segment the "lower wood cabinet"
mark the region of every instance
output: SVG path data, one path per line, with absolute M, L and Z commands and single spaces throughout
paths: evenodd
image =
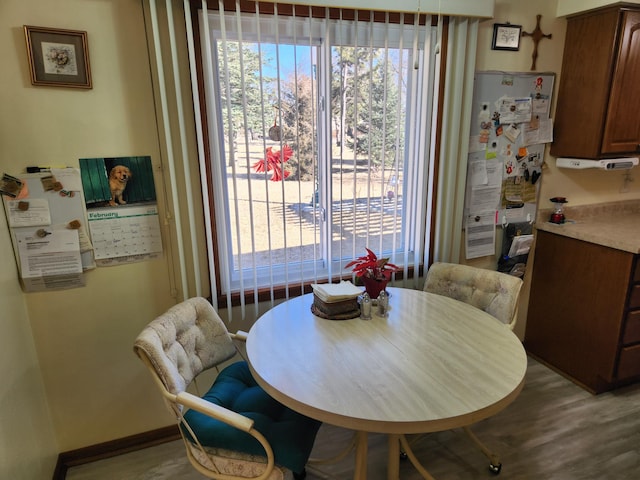
M 534 263 L 524 343 L 527 350 L 531 355 L 567 376 L 593 393 L 599 393 L 636 380 L 640 380 L 640 265 L 638 255 L 544 231 L 537 231 Z

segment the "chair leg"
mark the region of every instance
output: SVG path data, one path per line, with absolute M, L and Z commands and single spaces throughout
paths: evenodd
M 400 447 L 405 453 L 410 461 L 414 467 L 421 475 L 423 479 L 428 480 L 434 480 L 434 479 L 419 461 L 413 452 L 409 443 L 404 435 L 399 435 Z
M 306 478 L 307 474 L 306 469 L 302 468 L 304 469 L 299 473 L 293 472 L 293 474 L 294 480 L 303 480 Z
M 410 436 L 405 435 L 405 438 L 407 442 L 410 446 L 414 444 L 420 440 L 425 434 L 414 434 Z M 400 460 L 404 460 L 408 459 L 408 455 L 403 446 L 401 444 L 400 451 Z
M 335 479 L 334 476 L 320 469 L 319 466 L 327 464 L 333 464 L 342 460 L 355 450 L 358 442 L 358 432 L 353 432 L 353 435 L 348 445 L 343 450 L 333 457 L 320 459 L 316 458 L 310 458 L 307 463 L 307 467 L 315 476 L 326 479 Z
M 464 431 L 472 441 L 480 450 L 490 461 L 489 470 L 496 475 L 500 473 L 502 466 L 500 459 L 498 455 L 490 451 L 478 438 L 471 430 L 469 427 L 463 427 Z
M 469 427 L 463 427 L 463 429 L 467 435 L 481 452 L 490 460 L 489 471 L 495 475 L 498 475 L 501 471 L 502 465 L 499 456 L 488 449 L 471 430 Z M 410 440 L 407 440 L 405 436 L 401 436 L 401 440 L 400 453 L 399 452 L 400 459 L 405 459 L 409 458 L 413 463 L 411 447 L 409 446 L 424 436 L 420 434 L 416 436 L 412 436 Z M 424 478 L 430 478 L 425 476 Z
M 312 465 L 317 465 L 331 463 L 337 463 L 343 459 L 349 454 L 356 449 L 357 442 L 358 438 L 358 432 L 353 432 L 353 435 L 349 443 L 345 449 L 335 456 L 330 458 L 324 459 L 310 458 L 308 463 Z

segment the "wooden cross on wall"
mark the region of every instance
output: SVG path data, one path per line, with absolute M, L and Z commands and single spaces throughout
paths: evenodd
M 522 37 L 531 37 L 534 43 L 534 47 L 532 55 L 532 62 L 531 71 L 536 70 L 536 62 L 538 55 L 538 44 L 542 38 L 552 38 L 552 34 L 543 34 L 540 25 L 541 15 L 537 15 L 536 27 L 533 32 L 522 32 Z

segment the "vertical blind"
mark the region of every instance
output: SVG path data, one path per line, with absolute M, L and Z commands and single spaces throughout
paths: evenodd
M 365 12 L 331 12 L 327 8 L 320 16 L 309 7 L 292 6 L 281 13 L 278 3 L 266 14 L 256 2 L 253 12 L 244 11 L 238 0 L 230 12 L 220 0 L 217 11 L 201 15 L 208 52 L 205 84 L 212 86 L 206 102 L 211 136 L 217 138 L 211 155 L 214 198 L 218 218 L 225 221 L 217 224 L 218 266 L 221 272 L 221 289 L 229 298 L 233 292 L 252 290 L 256 303 L 260 289 L 269 288 L 273 301 L 276 286 L 282 285 L 288 297 L 288 287 L 344 275 L 343 264 L 365 253 L 365 246 L 404 268 L 406 278 L 411 267 L 418 268 L 424 261 L 427 178 L 436 67 L 434 48 L 436 30 L 428 16 Z
M 464 142 L 459 142 L 468 126 L 478 20 L 462 17 L 448 18 L 448 36 L 441 51 L 447 56 L 445 85 L 437 85 L 436 37 L 443 27 L 432 28 L 432 17 L 421 15 L 416 29 L 416 16 L 273 4 L 268 11 L 252 2 L 233 3 L 232 8 L 200 2 L 185 0 L 144 0 L 149 42 L 154 60 L 154 95 L 157 101 L 163 165 L 166 191 L 173 203 L 166 205 L 171 261 L 178 296 L 206 295 L 206 286 L 199 285 L 200 268 L 208 262 L 213 304 L 217 306 L 216 292 L 223 292 L 230 306 L 233 288 L 253 290 L 254 300 L 262 278 L 272 293 L 275 285 L 296 286 L 306 279 L 314 281 L 344 273 L 341 258 L 362 254 L 360 240 L 370 240 L 389 223 L 397 232 L 368 243 L 381 255 L 389 244 L 389 255 L 405 269 L 427 263 L 427 258 L 454 261 L 460 237 L 466 156 Z M 258 43 L 258 54 L 271 56 L 276 66 L 258 65 L 258 83 L 254 83 L 252 58 L 226 48 L 227 63 L 243 61 L 243 68 L 229 71 L 230 88 L 219 82 L 224 53 L 220 56 L 219 45 L 226 41 L 228 45 Z M 268 219 L 263 228 L 250 222 L 252 242 L 270 242 L 267 256 L 290 259 L 283 267 L 256 262 L 257 253 L 233 236 L 229 226 L 247 219 Z M 200 233 L 195 215 L 199 207 L 190 202 L 198 196 L 190 189 L 201 181 L 205 217 L 211 207 L 215 223 L 206 224 L 207 253 L 196 247 Z M 428 182 L 436 174 L 432 151 L 436 132 L 441 143 L 439 184 Z M 433 86 L 445 91 L 440 108 L 443 126 L 436 131 Z M 232 110 L 242 104 L 250 106 L 248 119 L 260 119 L 259 128 L 248 132 L 243 114 Z M 261 159 L 266 168 L 270 157 L 284 181 L 271 181 L 276 169 L 259 172 L 253 167 Z M 436 211 L 434 251 L 427 251 L 431 225 L 428 212 Z M 230 191 L 250 178 L 243 197 L 229 197 Z M 191 142 L 196 143 L 200 174 L 193 170 Z M 390 95 L 390 85 L 400 86 L 400 107 Z M 267 136 L 271 127 L 281 127 L 282 138 L 276 141 Z M 359 48 L 366 60 L 348 62 Z M 407 199 L 425 199 L 427 205 L 410 206 Z M 174 9 L 183 11 L 183 23 L 172 15 Z M 304 247 L 306 239 L 328 238 Z M 188 50 L 188 70 L 184 70 L 184 52 Z M 258 144 L 260 150 L 247 156 L 247 140 L 250 152 Z M 393 67 L 380 67 L 391 56 Z M 191 71 L 191 80 L 184 82 L 184 71 Z M 331 74 L 341 66 L 347 75 Z M 191 5 L 203 9 L 192 16 Z M 191 132 L 189 119 L 197 119 Z M 256 95 L 269 101 L 255 102 Z

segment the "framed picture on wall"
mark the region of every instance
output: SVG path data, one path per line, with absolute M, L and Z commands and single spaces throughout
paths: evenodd
M 92 83 L 87 42 L 87 32 L 83 31 L 57 29 L 25 25 L 24 30 L 29 61 L 31 82 L 33 85 L 48 86 L 56 86 L 91 89 Z
M 522 25 L 502 24 L 495 23 L 492 42 L 492 50 L 503 50 L 518 51 L 520 42 Z

